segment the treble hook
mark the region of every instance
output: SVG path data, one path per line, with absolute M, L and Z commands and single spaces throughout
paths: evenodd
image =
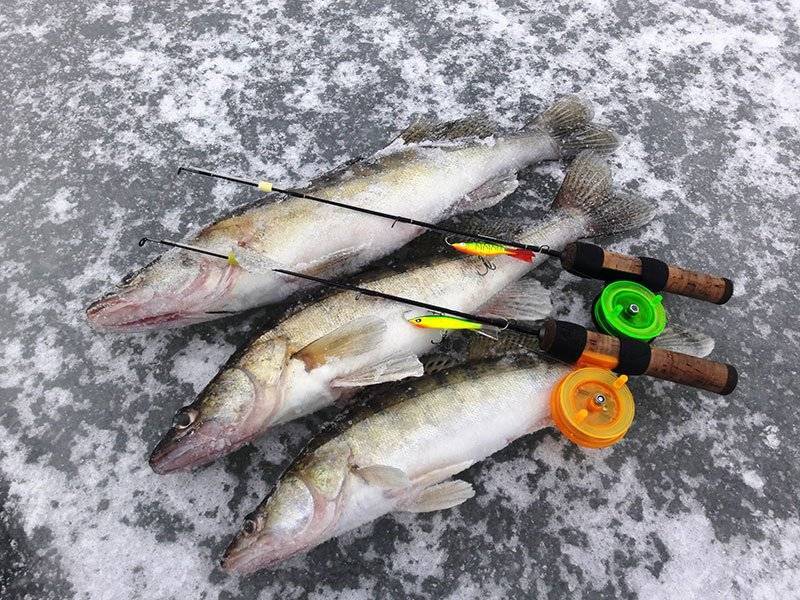
M 436 340 L 431 339 L 430 342 L 432 345 L 436 345 L 442 342 L 446 336 L 447 334 L 445 333 L 447 332 L 443 333 L 442 334 L 438 341 Z
M 486 269 L 486 271 L 482 273 L 478 271 L 479 276 L 483 277 L 487 275 L 491 271 L 496 270 L 496 265 L 488 260 L 484 257 L 480 255 L 480 259 L 483 265 Z

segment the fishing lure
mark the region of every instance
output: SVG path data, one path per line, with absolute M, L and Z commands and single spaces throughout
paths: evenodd
M 485 242 L 471 242 L 467 241 L 453 242 L 446 240 L 449 246 L 462 253 L 473 256 L 477 256 L 485 258 L 500 256 L 509 256 L 518 260 L 532 263 L 535 257 L 535 253 L 531 250 L 520 248 L 516 248 L 500 244 Z
M 406 319 L 410 324 L 421 329 L 428 329 L 449 331 L 453 330 L 470 331 L 497 341 L 497 334 L 501 331 L 497 328 L 468 319 L 459 317 L 451 316 L 444 314 L 430 313 L 425 315 L 416 316 Z

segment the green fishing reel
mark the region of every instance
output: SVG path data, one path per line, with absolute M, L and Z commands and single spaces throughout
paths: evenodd
M 594 322 L 602 332 L 617 337 L 622 337 L 646 342 L 650 342 L 661 334 L 666 327 L 667 319 L 662 296 L 654 293 L 643 285 L 630 281 L 620 280 L 607 284 L 593 303 L 592 314 Z

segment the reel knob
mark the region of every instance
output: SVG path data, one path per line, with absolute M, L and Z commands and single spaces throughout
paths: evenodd
M 643 285 L 631 281 L 619 280 L 606 285 L 593 304 L 592 315 L 596 324 L 601 331 L 610 335 L 649 342 L 660 335 L 666 326 L 667 318 L 662 296 L 654 293 Z
M 633 397 L 626 383 L 628 379 L 626 375 L 617 375 L 606 369 L 594 367 L 587 367 L 572 371 L 561 380 L 552 391 L 550 404 L 552 417 L 558 429 L 569 439 L 578 445 L 593 448 L 601 448 L 609 446 L 622 439 L 631 426 L 635 411 Z

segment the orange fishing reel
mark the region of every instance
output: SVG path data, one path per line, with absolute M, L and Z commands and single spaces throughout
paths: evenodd
M 583 367 L 570 372 L 554 388 L 551 394 L 550 404 L 552 418 L 557 428 L 570 440 L 580 446 L 592 448 L 603 448 L 614 444 L 623 438 L 632 424 L 635 410 L 633 396 L 626 383 L 629 378 L 625 375 L 617 375 L 607 369 L 596 367 Z

